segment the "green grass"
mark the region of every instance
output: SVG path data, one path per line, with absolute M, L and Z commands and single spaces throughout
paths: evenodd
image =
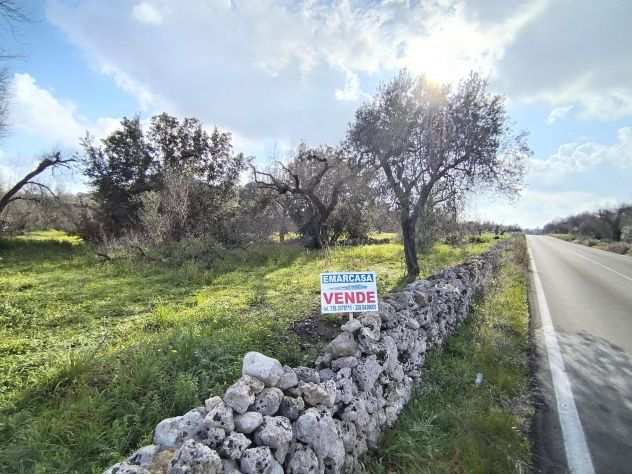
M 177 267 L 134 259 L 104 261 L 96 257 L 90 245 L 56 232 L 36 233 L 20 238 L 0 240 L 0 473 L 98 472 L 135 448 L 150 442 L 153 426 L 163 418 L 182 413 L 199 404 L 211 393 L 217 394 L 238 377 L 244 352 L 256 349 L 291 364 L 311 363 L 319 342 L 299 341 L 288 326 L 318 312 L 319 290 L 318 273 L 328 270 L 366 269 L 378 272 L 380 293 L 402 284 L 405 269 L 401 244 L 397 243 L 307 251 L 294 244 L 262 243 L 248 249 L 227 251 L 210 269 L 189 262 Z M 460 246 L 437 245 L 432 254 L 419 257 L 424 276 L 485 250 L 491 243 Z
M 449 341 L 443 351 L 432 353 L 428 358 L 422 384 L 401 415 L 395 427 L 384 435 L 379 456 L 374 453 L 368 464 L 372 473 L 462 473 L 501 474 L 529 472 L 531 460 L 530 447 L 527 434 L 528 424 L 532 411 L 528 394 L 529 375 L 528 360 L 528 315 L 524 249 L 524 237 L 519 237 L 512 250 L 523 257 L 520 264 L 514 258 L 506 257 L 500 274 L 484 299 L 476 305 L 471 318 Z M 477 373 L 483 373 L 484 381 L 479 387 L 475 383 Z

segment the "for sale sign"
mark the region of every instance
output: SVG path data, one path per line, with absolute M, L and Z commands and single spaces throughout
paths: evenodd
M 329 272 L 320 274 L 321 290 L 321 313 L 378 311 L 378 300 L 377 293 L 376 276 L 375 272 Z

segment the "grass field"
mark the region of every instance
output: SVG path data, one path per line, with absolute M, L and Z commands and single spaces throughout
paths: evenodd
M 0 472 L 15 473 L 29 472 L 46 473 L 98 472 L 135 448 L 150 441 L 153 427 L 163 418 L 182 413 L 204 400 L 211 392 L 219 393 L 238 376 L 243 353 L 256 349 L 291 364 L 310 363 L 317 348 L 302 347 L 289 325 L 318 311 L 318 273 L 326 270 L 363 269 L 377 271 L 381 293 L 401 284 L 404 273 L 402 246 L 395 243 L 309 252 L 293 244 L 263 243 L 248 249 L 227 251 L 209 269 L 190 262 L 176 267 L 139 260 L 104 261 L 96 257 L 91 246 L 52 230 L 9 240 L 0 241 Z M 419 262 L 425 276 L 489 248 L 490 242 L 454 247 L 439 245 Z
M 427 360 L 421 387 L 400 416 L 397 425 L 385 435 L 379 457 L 375 453 L 368 463 L 373 474 L 416 473 L 441 474 L 502 474 L 530 472 L 531 455 L 527 432 L 532 409 L 529 400 L 528 334 L 529 328 L 526 279 L 526 258 L 524 238 L 514 240 L 513 250 L 520 258 L 506 257 L 501 271 L 485 298 L 476 306 L 470 319 L 447 344 L 443 351 L 432 353 Z M 481 385 L 474 384 L 478 373 L 484 375 Z

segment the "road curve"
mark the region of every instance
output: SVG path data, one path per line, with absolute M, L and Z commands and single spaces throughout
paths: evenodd
M 532 266 L 530 301 L 533 315 L 533 326 L 537 350 L 536 371 L 540 389 L 540 396 L 534 430 L 534 438 L 538 472 L 547 473 L 572 472 L 573 461 L 566 458 L 572 450 L 573 440 L 569 441 L 568 424 L 564 431 L 561 427 L 559 412 L 566 412 L 566 404 L 558 405 L 561 377 L 567 379 L 579 419 L 579 427 L 596 473 L 632 473 L 632 258 L 587 247 L 544 236 L 528 236 L 527 241 L 537 272 L 535 276 Z M 543 327 L 542 303 L 544 299 L 552 324 L 564 367 L 564 377 L 550 367 L 551 353 L 547 348 Z M 543 296 L 534 291 L 536 278 L 540 280 Z M 592 472 L 587 468 L 576 472 Z M 548 315 L 544 315 L 545 329 Z

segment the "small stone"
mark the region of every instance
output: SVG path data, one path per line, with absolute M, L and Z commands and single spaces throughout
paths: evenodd
M 347 367 L 338 371 L 336 378 L 336 398 L 335 403 L 341 403 L 348 404 L 354 398 L 357 393 L 357 388 L 352 378 L 352 369 Z
M 265 416 L 274 415 L 278 410 L 284 395 L 280 389 L 275 387 L 265 388 L 261 393 L 256 396 L 252 409 L 260 413 Z
M 154 434 L 154 444 L 161 446 L 162 447 L 173 448 L 177 448 L 180 440 L 179 423 L 182 417 L 181 416 L 169 418 L 163 420 L 156 426 Z
M 319 373 L 314 369 L 306 367 L 298 367 L 294 369 L 299 381 L 309 383 L 319 383 L 320 381 Z
M 237 413 L 242 414 L 246 412 L 251 404 L 254 403 L 255 396 L 263 390 L 264 386 L 263 382 L 249 376 L 242 376 L 239 380 L 229 387 L 226 391 L 223 399 L 225 404 L 232 408 Z
M 291 420 L 296 420 L 304 409 L 305 405 L 304 401 L 302 397 L 294 397 L 284 396 L 279 409 L 279 414 Z
M 353 369 L 353 376 L 359 388 L 363 391 L 367 392 L 371 390 L 380 375 L 382 371 L 382 367 L 377 363 L 376 356 L 373 355 L 366 358 Z
M 352 319 L 343 325 L 341 327 L 342 330 L 349 333 L 353 333 L 359 330 L 362 326 L 361 322 L 356 319 Z
M 209 411 L 204 421 L 207 426 L 212 427 L 220 428 L 228 432 L 233 431 L 235 427 L 234 424 L 233 411 L 230 407 L 223 403 L 221 403 Z
M 295 386 L 298 385 L 298 377 L 295 372 L 291 367 L 287 366 L 283 366 L 283 374 L 278 381 L 277 386 L 282 390 L 286 390 Z
M 336 389 L 335 382 L 330 380 L 324 383 L 315 384 L 313 383 L 305 383 L 300 385 L 303 398 L 307 405 L 313 406 L 324 405 L 328 407 L 332 407 L 335 401 Z
M 206 402 L 205 403 L 205 408 L 207 412 L 210 411 L 218 405 L 223 402 L 222 398 L 218 396 L 214 396 L 204 401 Z
M 234 417 L 235 430 L 241 433 L 249 434 L 255 431 L 263 422 L 263 415 L 258 412 L 248 412 L 241 415 L 238 415 Z
M 340 334 L 330 342 L 326 349 L 332 356 L 332 357 L 337 358 L 354 355 L 358 348 L 358 345 L 353 336 L 353 335 L 347 332 L 344 332 Z
M 220 450 L 220 454 L 224 457 L 234 460 L 240 459 L 243 453 L 253 442 L 243 434 L 234 432 L 225 437 Z
M 325 382 L 325 381 L 334 379 L 335 377 L 335 372 L 331 369 L 327 368 L 319 371 L 319 375 L 321 382 Z
M 200 440 L 205 444 L 214 449 L 219 448 L 227 433 L 222 428 L 214 427 L 207 427 L 205 436 Z
M 287 474 L 313 474 L 318 472 L 319 465 L 317 456 L 311 448 L 301 443 L 295 443 L 295 444 L 289 455 L 287 465 Z
M 223 473 L 224 474 L 241 474 L 241 472 L 238 467 L 236 461 L 231 459 L 222 459 Z
M 175 449 L 170 449 L 170 448 L 161 451 L 158 453 L 153 462 L 149 468 L 150 473 L 155 474 L 163 474 L 167 473 L 171 460 L 175 457 L 176 451 Z
M 185 441 L 171 462 L 168 470 L 168 474 L 220 474 L 222 471 L 222 464 L 221 459 L 215 451 L 206 446 L 191 439 Z
M 269 447 L 258 447 L 246 449 L 240 460 L 240 465 L 241 471 L 245 474 L 268 474 L 269 470 L 273 463 L 276 463 Z
M 332 369 L 335 371 L 345 368 L 354 368 L 358 363 L 358 359 L 352 356 L 349 356 L 336 359 L 331 362 Z
M 254 377 L 262 381 L 267 386 L 276 386 L 281 377 L 284 373 L 283 369 L 279 361 L 257 352 L 248 352 L 244 357 L 242 370 L 242 374 Z
M 256 432 L 254 438 L 256 443 L 261 446 L 267 446 L 275 450 L 275 457 L 279 462 L 283 462 L 288 451 L 290 443 L 292 439 L 293 433 L 292 427 L 289 419 L 285 417 L 279 416 L 274 417 L 266 416 L 262 425 Z
M 127 463 L 128 462 L 122 462 L 114 465 L 107 469 L 103 474 L 150 474 L 150 471 L 144 467 Z
M 145 446 L 139 449 L 127 458 L 126 462 L 130 464 L 146 467 L 150 466 L 153 463 L 154 459 L 160 450 L 159 446 L 153 444 L 151 445 Z
M 324 463 L 326 459 L 329 467 L 328 472 L 339 472 L 344 464 L 345 452 L 343 441 L 338 435 L 338 430 L 333 418 L 325 411 L 314 408 L 310 408 L 295 422 L 295 432 L 297 440 L 309 445 L 315 453 L 320 463 Z

